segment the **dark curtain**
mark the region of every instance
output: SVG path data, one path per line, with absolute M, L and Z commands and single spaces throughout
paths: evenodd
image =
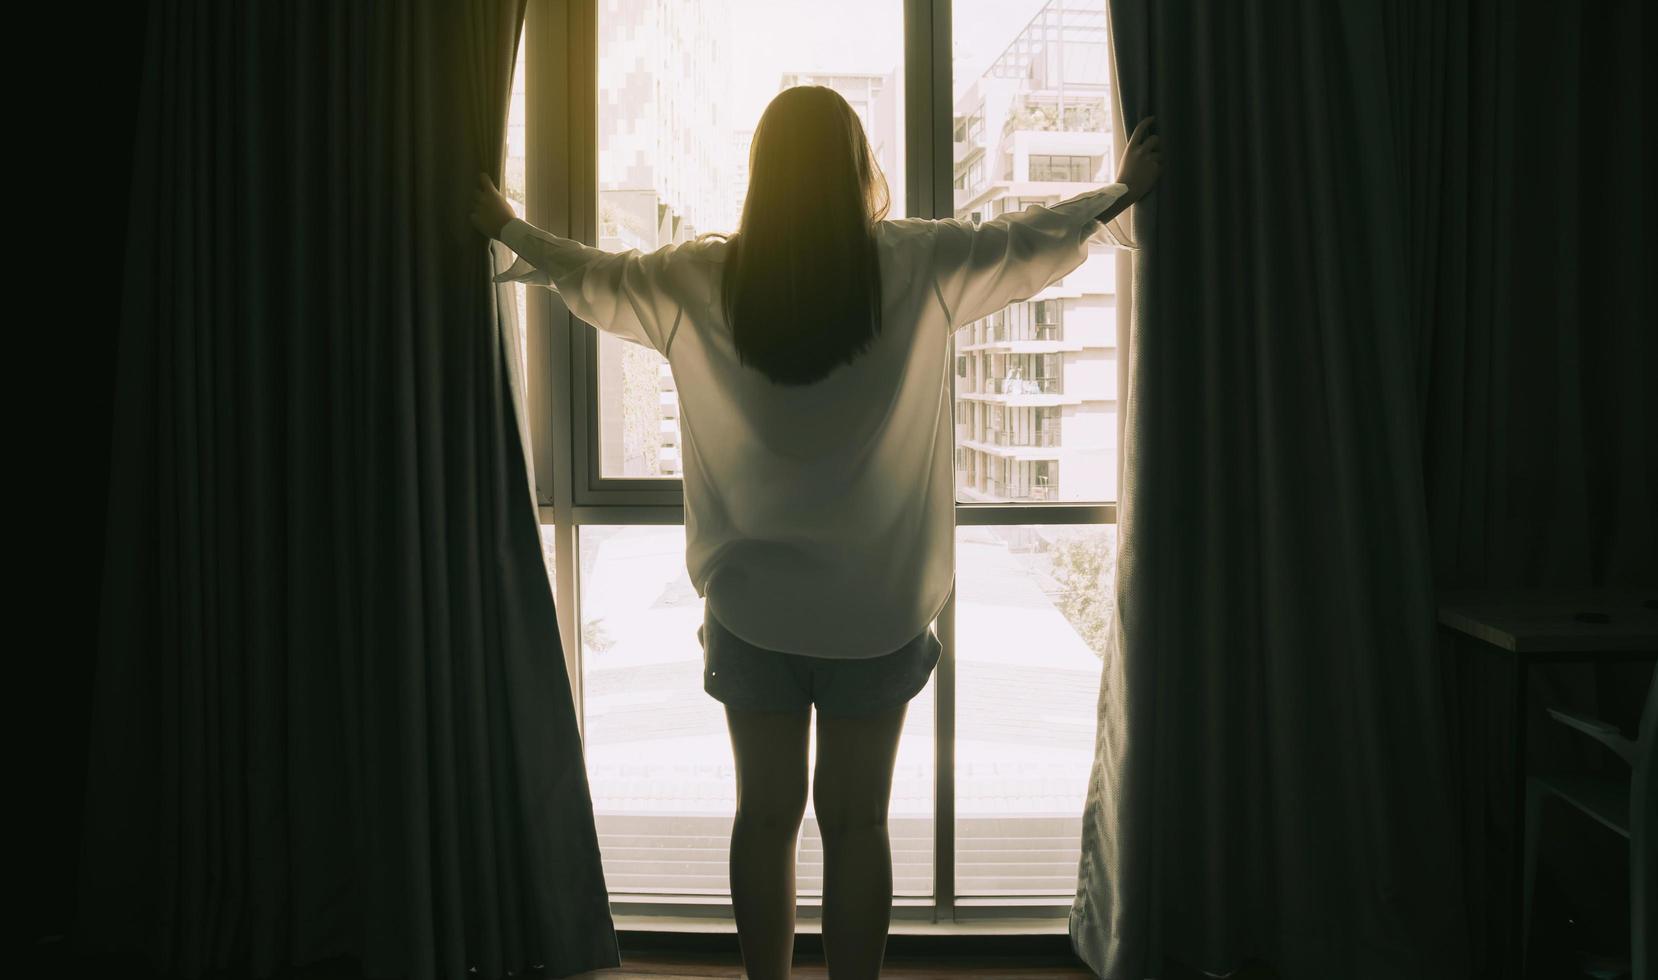
M 1465 923 L 1455 844 L 1455 812 L 1435 641 L 1430 542 L 1422 489 L 1412 307 L 1404 288 L 1413 260 L 1402 140 L 1392 113 L 1389 36 L 1381 5 L 1307 0 L 1264 5 L 1110 0 L 1119 89 L 1127 124 L 1154 113 L 1164 148 L 1162 183 L 1136 210 L 1135 307 L 1131 333 L 1115 633 L 1103 673 L 1097 755 L 1084 816 L 1083 852 L 1070 932 L 1075 951 L 1104 978 L 1163 977 L 1174 962 L 1222 975 L 1253 959 L 1270 963 L 1285 980 L 1466 977 Z
M 500 173 L 510 76 L 524 1 L 239 4 L 180 0 L 153 4 L 142 87 L 119 353 L 106 573 L 89 758 L 77 928 L 79 949 L 142 957 L 158 970 L 194 976 L 219 967 L 254 976 L 332 956 L 352 957 L 367 976 L 494 977 L 538 967 L 557 977 L 619 964 L 573 705 L 538 537 L 502 328 L 507 295 L 493 287 L 491 249 L 466 220 L 476 172 Z
M 1649 390 L 1658 368 L 1651 313 L 1651 232 L 1644 215 L 1642 5 L 1635 1 L 1547 4 L 1426 0 L 1392 6 L 1388 26 L 1394 128 L 1409 137 L 1397 146 L 1413 249 L 1409 276 L 1426 494 L 1437 583 L 1443 588 L 1580 587 L 1658 583 L 1658 406 Z M 1507 977 L 1504 953 L 1519 944 L 1512 930 L 1514 828 L 1510 745 L 1515 722 L 1506 664 L 1479 643 L 1441 635 L 1458 751 L 1474 977 Z M 1558 956 L 1573 947 L 1615 952 L 1629 947 L 1626 843 L 1562 808 L 1544 813 L 1538 892 L 1534 900 L 1535 969 L 1545 976 L 1572 971 Z M 1558 704 L 1606 718 L 1634 734 L 1652 668 L 1638 665 L 1552 666 L 1532 670 L 1527 718 L 1532 766 L 1628 776 L 1628 767 L 1588 740 L 1550 722 L 1542 707 Z

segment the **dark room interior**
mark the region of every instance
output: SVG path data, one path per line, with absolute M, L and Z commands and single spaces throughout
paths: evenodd
M 91 9 L 36 5 L 19 38 L 64 38 L 76 61 L 22 108 L 55 189 L 21 196 L 60 245 L 29 250 L 30 279 L 62 284 L 68 331 L 23 316 L 22 963 L 9 976 L 162 978 L 1233 978 L 1236 980 L 1658 980 L 1658 334 L 1644 196 L 1645 5 L 1635 0 L 146 0 Z M 860 392 L 884 377 L 950 389 L 917 431 L 955 443 L 894 441 L 853 458 L 890 467 L 903 447 L 934 453 L 946 531 L 919 513 L 855 502 L 857 473 L 815 464 L 800 448 L 897 422 L 891 412 L 828 406 L 849 362 L 822 383 L 771 385 L 765 399 L 821 395 L 780 464 L 715 476 L 722 461 L 757 459 L 785 421 L 761 395 L 754 359 L 737 369 L 749 309 L 687 302 L 690 259 L 763 237 L 769 152 L 840 146 L 820 130 L 785 130 L 783 97 L 802 86 L 851 109 L 847 130 L 891 195 L 878 228 L 932 226 L 940 245 L 897 279 L 879 267 L 884 324 Z M 799 753 L 806 728 L 741 728 L 737 665 L 815 676 L 820 708 L 877 659 L 913 705 L 884 740 L 820 711 L 816 787 L 769 785 L 788 826 L 766 828 L 759 751 Z M 773 486 L 806 498 L 794 519 L 855 509 L 868 534 L 825 535 L 822 555 L 886 540 L 900 556 L 791 606 L 779 556 L 801 538 L 753 529 L 781 511 Z M 875 779 L 877 812 L 839 817 L 832 762 Z M 947 325 L 932 360 L 888 358 L 887 339 Z M 849 872 L 856 840 L 877 840 L 888 882 Z M 942 270 L 953 230 L 992 288 Z M 719 289 L 756 298 L 795 294 L 727 271 Z M 901 593 L 897 626 L 863 599 Z M 785 922 L 767 889 L 799 891 Z

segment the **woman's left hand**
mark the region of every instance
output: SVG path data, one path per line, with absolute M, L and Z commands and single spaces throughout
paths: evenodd
M 1129 202 L 1137 201 L 1148 193 L 1157 182 L 1160 174 L 1160 139 L 1151 130 L 1155 125 L 1155 117 L 1147 116 L 1138 123 L 1133 131 L 1120 163 L 1117 181 L 1129 187 Z
M 490 238 L 498 238 L 505 225 L 517 216 L 509 201 L 500 193 L 486 174 L 479 172 L 478 177 L 478 186 L 474 191 L 472 210 L 470 220 L 479 232 Z

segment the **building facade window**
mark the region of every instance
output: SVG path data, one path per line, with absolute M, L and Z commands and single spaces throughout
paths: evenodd
M 1100 163 L 1093 157 L 1076 155 L 1032 154 L 1029 159 L 1029 180 L 1034 181 L 1056 181 L 1079 182 L 1091 180 Z

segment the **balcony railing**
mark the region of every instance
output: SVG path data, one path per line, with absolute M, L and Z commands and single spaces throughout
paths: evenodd
M 1015 131 L 1073 131 L 1105 133 L 1109 131 L 1109 116 L 1103 102 L 1087 102 L 1065 105 L 1062 114 L 1057 103 L 1020 101 L 1011 109 L 1003 128 L 1003 137 Z
M 1063 313 L 1058 301 L 1044 301 L 1016 303 L 987 317 L 970 328 L 969 338 L 972 343 L 999 343 L 1013 341 L 1046 341 L 1055 342 L 1064 340 Z
M 986 341 L 1012 341 L 1019 340 L 1058 341 L 1063 339 L 1062 329 L 1060 324 L 1039 324 L 1028 322 L 1010 322 L 1004 321 L 1000 323 L 991 323 L 987 330 Z
M 1004 430 L 988 430 L 984 441 L 994 445 L 1008 447 L 1056 447 L 1060 445 L 1060 436 L 1058 431 L 1050 430 L 1038 430 L 1034 432 L 1015 433 Z
M 1014 500 L 1047 501 L 1057 499 L 1057 488 L 1046 485 L 1009 484 L 1001 481 L 991 480 L 986 482 L 985 492 L 993 496 Z
M 981 384 L 981 393 L 996 394 L 1061 394 L 1061 379 L 1057 377 L 1039 378 L 986 378 Z
M 1029 168 L 1029 180 L 1033 182 L 1086 182 L 1092 179 L 1092 165 L 1080 163 L 1058 163 L 1040 164 L 1032 163 Z

